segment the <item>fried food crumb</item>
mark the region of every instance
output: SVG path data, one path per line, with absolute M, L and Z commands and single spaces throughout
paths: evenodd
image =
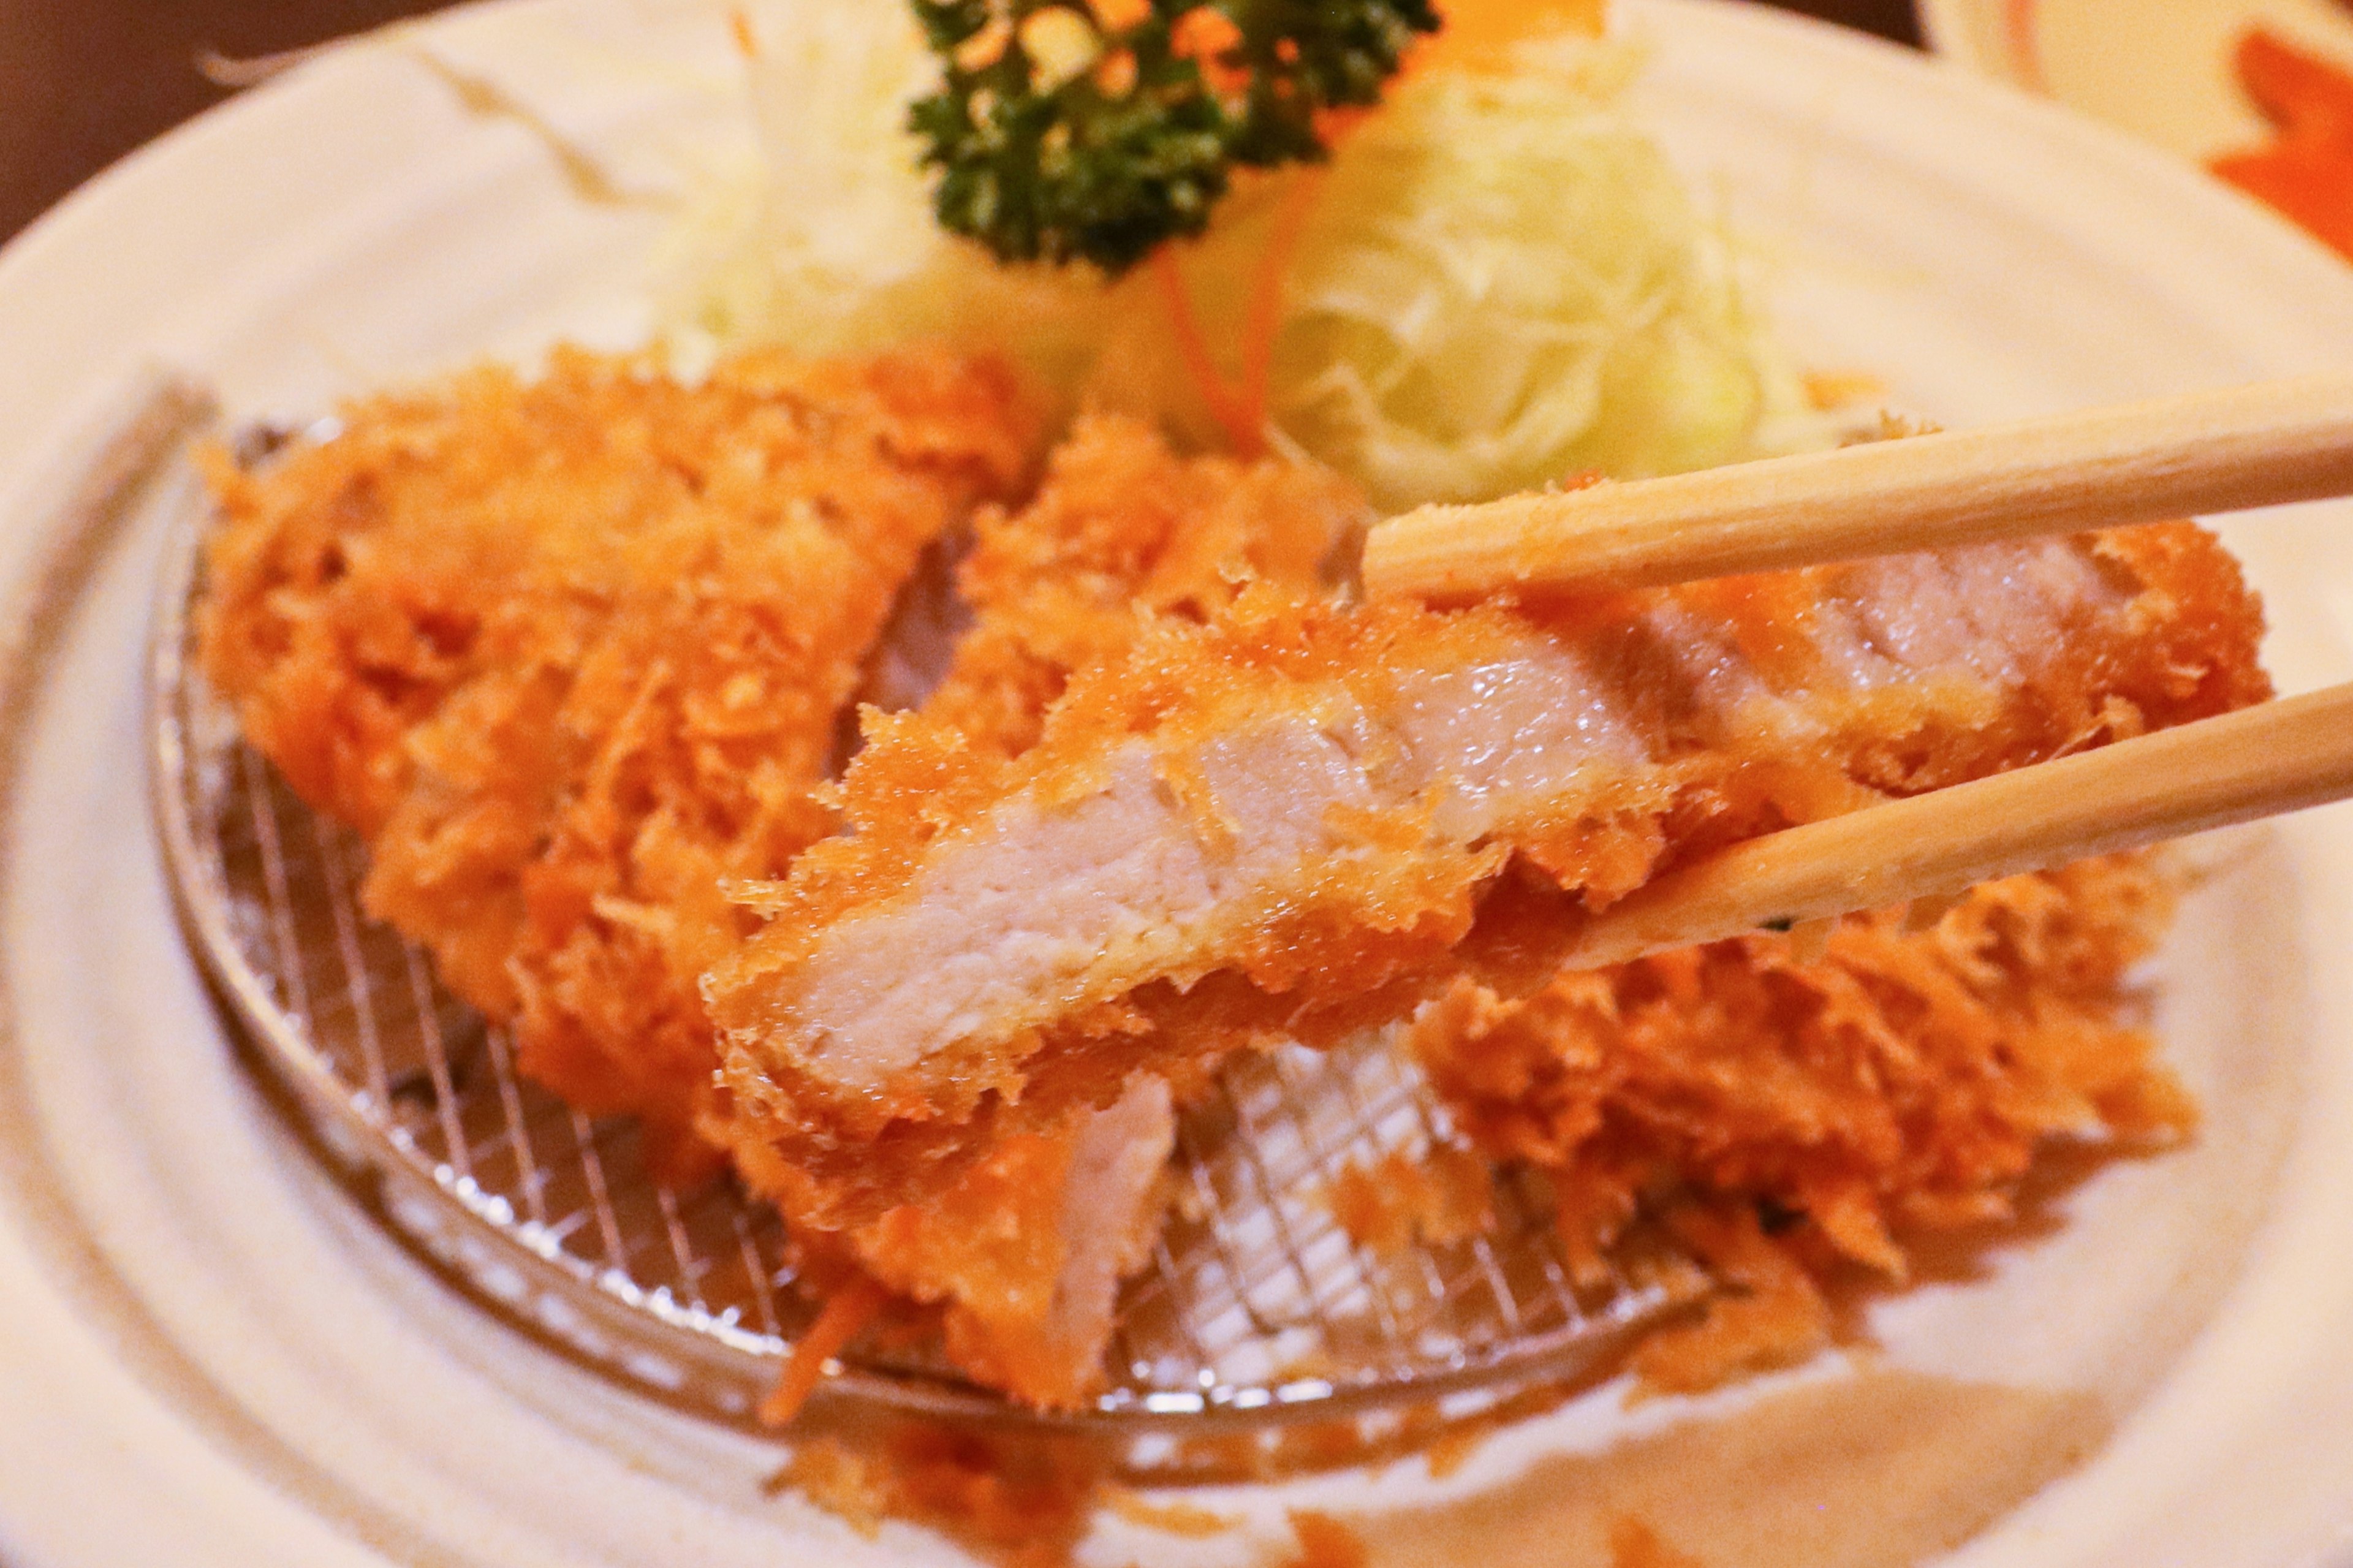
M 976 617 L 942 683 L 923 706 L 925 717 L 952 727 L 965 745 L 1011 757 L 1037 742 L 1048 710 L 1075 673 L 1125 655 L 1155 616 L 1202 619 L 1230 605 L 1245 583 L 1276 584 L 1304 593 L 1317 591 L 1336 552 L 1368 521 L 1360 491 L 1330 469 L 1267 460 L 1246 464 L 1218 457 L 1179 458 L 1152 426 L 1135 419 L 1101 415 L 1083 416 L 1052 454 L 1039 492 L 1024 507 L 985 509 L 976 521 L 974 549 L 956 573 L 960 595 Z
M 1493 1231 L 1495 1224 L 1492 1173 L 1487 1163 L 1470 1149 L 1440 1144 L 1418 1159 L 1402 1151 L 1393 1151 L 1370 1164 L 1351 1161 L 1335 1175 L 1325 1195 L 1335 1217 L 1354 1243 L 1379 1257 L 1396 1257 L 1416 1245 L 1446 1246 Z
M 1611 1568 L 1704 1568 L 1698 1559 L 1668 1546 L 1651 1525 L 1633 1515 L 1620 1515 L 1612 1520 L 1609 1535 Z
M 1631 1364 L 1641 1391 L 1649 1394 L 1702 1393 L 1742 1375 L 1802 1361 L 1828 1343 L 1831 1323 L 1829 1303 L 1796 1253 L 1777 1246 L 1764 1233 L 1752 1208 L 1721 1205 L 1679 1208 L 1670 1219 L 1671 1229 L 1729 1290 L 1709 1301 L 1698 1323 L 1662 1328 L 1644 1337 L 1633 1352 Z
M 1065 1568 L 1084 1531 L 1105 1472 L 1102 1454 L 1079 1439 L 1011 1432 L 987 1433 L 924 1421 L 899 1422 L 868 1444 L 825 1436 L 799 1444 L 781 1476 L 813 1502 L 871 1539 L 887 1520 L 902 1520 L 935 1530 L 1001 1568 Z
M 2126 980 L 2169 921 L 2177 889 L 2160 859 L 2130 855 L 1982 885 L 1920 930 L 1898 909 L 1840 920 L 1810 957 L 1786 937 L 1761 934 L 1560 979 L 1525 1002 L 1505 1002 L 1467 983 L 1421 1011 L 1408 1040 L 1459 1126 L 1488 1157 L 1525 1162 L 1549 1173 L 1564 1247 L 1581 1279 L 1607 1279 L 1606 1255 L 1641 1207 L 1666 1205 L 1670 1228 L 1730 1288 L 1695 1324 L 1654 1332 L 1636 1352 L 1636 1368 L 1651 1392 L 1690 1391 L 1803 1356 L 1827 1341 L 1831 1319 L 1820 1284 L 1842 1266 L 1903 1278 L 1902 1234 L 2003 1221 L 2039 1149 L 2056 1139 L 2138 1148 L 2179 1142 L 2195 1130 L 2195 1106 L 2134 1016 Z
M 243 732 L 310 805 L 356 827 L 370 845 L 364 906 L 431 950 L 441 982 L 495 1022 L 514 1026 L 521 1067 L 585 1111 L 639 1116 L 656 1169 L 682 1185 L 718 1163 L 693 1127 L 710 1103 L 715 1058 L 696 983 L 744 918 L 720 894 L 725 879 L 775 875 L 834 821 L 816 795 L 831 760 L 837 721 L 898 590 L 926 545 L 979 504 L 1026 483 L 1038 437 L 1009 370 L 928 352 L 815 363 L 761 353 L 725 363 L 691 386 L 641 360 L 564 349 L 535 380 L 493 366 L 345 405 L 332 437 L 298 443 L 250 471 L 216 450 L 206 464 L 221 518 L 208 542 L 196 626 L 204 676 L 237 710 Z
M 1242 1521 L 1190 1504 L 1155 1501 L 1126 1487 L 1106 1486 L 1102 1490 L 1102 1501 L 1116 1516 L 1132 1524 L 1183 1538 L 1206 1539 L 1239 1529 Z
M 1282 1560 L 1282 1568 L 1365 1568 L 1370 1557 L 1363 1537 L 1352 1527 L 1330 1514 L 1315 1510 L 1292 1510 L 1287 1514 L 1299 1548 L 1297 1554 Z
M 1466 1420 L 1449 1426 L 1425 1448 L 1424 1457 L 1427 1472 L 1433 1480 L 1445 1480 L 1459 1473 L 1494 1429 L 1493 1422 L 1482 1420 Z

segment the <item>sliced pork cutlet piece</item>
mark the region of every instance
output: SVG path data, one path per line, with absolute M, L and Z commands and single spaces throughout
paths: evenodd
M 926 721 L 953 730 L 963 746 L 1006 757 L 1028 749 L 1072 669 L 1123 656 L 1155 615 L 1203 619 L 1231 602 L 1246 581 L 1269 581 L 1312 593 L 1368 514 L 1357 491 L 1336 474 L 1311 466 L 1176 456 L 1149 426 L 1129 418 L 1084 417 L 1051 456 L 1041 489 L 1023 508 L 983 508 L 956 576 L 956 597 L 970 619 L 923 707 Z M 939 1308 L 945 1352 L 968 1376 L 1037 1406 L 1073 1407 L 1098 1387 L 1119 1284 L 1145 1262 L 1159 1231 L 1175 1113 L 1166 1082 L 1142 1075 L 1108 1108 L 1076 1107 L 1056 1125 L 1000 1139 L 932 1202 L 897 1208 L 854 1230 L 830 1235 L 797 1224 L 796 1243 L 820 1277 L 853 1265 L 903 1299 Z M 802 1214 L 818 1189 L 780 1161 L 754 1128 L 738 1142 L 738 1170 L 789 1216 Z M 919 648 L 900 663 L 902 672 L 929 662 Z
M 1204 621 L 1230 605 L 1249 582 L 1285 586 L 1306 595 L 1332 587 L 1334 574 L 1373 519 L 1360 491 L 1341 475 L 1314 464 L 1176 457 L 1151 426 L 1128 416 L 1082 416 L 1051 456 L 1046 482 L 1029 504 L 1017 511 L 985 508 L 975 523 L 973 548 L 956 571 L 958 595 L 975 618 L 941 681 L 922 704 L 926 720 L 953 727 L 975 745 L 1015 756 L 1037 742 L 1050 706 L 1074 673 L 1123 658 L 1155 616 Z
M 898 1206 L 850 1232 L 828 1232 L 804 1225 L 791 1230 L 797 1260 L 805 1278 L 839 1280 L 852 1267 L 907 1302 L 936 1310 L 944 1351 L 964 1374 L 1035 1407 L 1079 1408 L 1099 1389 L 1120 1287 L 1148 1260 L 1163 1223 L 1176 1122 L 1167 1083 L 1140 1073 L 1109 1107 L 1079 1108 L 1051 1130 L 998 1137 L 930 1202 Z M 737 1150 L 740 1173 L 788 1214 L 817 1206 L 820 1195 L 808 1177 L 778 1161 L 771 1146 L 746 1142 Z
M 443 982 L 494 1020 L 515 1025 L 522 1068 L 586 1111 L 640 1115 L 659 1168 L 682 1180 L 717 1158 L 692 1132 L 717 1065 L 696 977 L 740 936 L 721 879 L 774 874 L 835 820 L 812 796 L 831 759 L 837 718 L 918 553 L 984 500 L 1014 493 L 1034 464 L 1035 430 L 1002 366 L 926 353 L 818 363 L 762 354 L 728 362 L 691 386 L 628 359 L 561 350 L 533 381 L 495 368 L 347 406 L 332 438 L 294 447 L 251 473 L 213 463 L 219 510 L 198 622 L 204 673 L 237 707 L 245 733 L 311 804 L 359 827 L 371 847 L 364 906 L 431 950 Z
M 1033 749 L 1012 762 L 977 754 L 945 729 L 907 715 L 881 725 L 845 782 L 846 833 L 812 849 L 764 903 L 769 925 L 706 983 L 738 1116 L 819 1185 L 822 1212 L 847 1222 L 923 1197 L 1001 1135 L 1110 1099 L 1137 1068 L 1185 1089 L 1230 1050 L 1280 1034 L 1317 1040 L 1408 1008 L 1461 973 L 1518 995 L 1543 984 L 1578 910 L 1602 907 L 1685 857 L 1748 835 L 1968 779 L 2263 699 L 2259 608 L 2233 561 L 2200 528 L 2168 524 L 1688 585 L 1554 611 L 1344 606 L 1250 596 L 1208 626 L 1156 625 L 1125 660 L 1077 679 Z

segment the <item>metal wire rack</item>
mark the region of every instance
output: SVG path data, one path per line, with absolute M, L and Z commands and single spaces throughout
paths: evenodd
M 193 950 L 327 1153 L 372 1187 L 389 1224 L 479 1296 L 616 1376 L 729 1419 L 746 1419 L 818 1307 L 796 1280 L 778 1216 L 724 1181 L 682 1195 L 648 1179 L 628 1121 L 589 1120 L 516 1073 L 509 1038 L 438 985 L 426 954 L 358 910 L 364 849 L 351 831 L 309 810 L 254 750 L 190 664 L 190 624 L 209 509 L 193 475 L 174 477 L 174 531 L 153 626 L 151 711 L 154 797 L 168 869 Z M 1055 1419 L 1140 1431 L 1264 1426 L 1290 1419 L 1356 1415 L 1406 1403 L 1482 1397 L 1588 1371 L 1633 1331 L 1705 1289 L 1680 1258 L 1633 1249 L 1598 1289 L 1572 1283 L 1535 1177 L 1498 1177 L 1493 1229 L 1458 1244 L 1377 1256 L 1349 1241 L 1325 1197 L 1343 1168 L 1447 1142 L 1447 1116 L 1408 1063 L 1369 1040 L 1331 1054 L 1288 1049 L 1240 1061 L 1179 1129 L 1171 1218 L 1147 1268 L 1127 1286 L 1094 1409 Z M 853 1353 L 829 1391 L 934 1415 L 1006 1416 L 1010 1407 L 921 1348 Z

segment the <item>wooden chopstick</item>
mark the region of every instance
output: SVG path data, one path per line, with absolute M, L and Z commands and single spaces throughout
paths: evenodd
M 1964 431 L 1928 435 L 1736 465 L 1678 477 L 1515 496 L 1474 506 L 1427 506 L 1375 527 L 1364 550 L 1363 578 L 1367 593 L 1457 602 L 1507 590 L 1541 591 L 1580 585 L 1634 587 L 2353 494 L 2353 375 L 2327 374 Z
M 1771 834 L 1726 849 L 1652 881 L 1596 918 L 1577 937 L 1563 967 L 1596 968 L 1653 952 L 1920 899 L 1954 895 L 1981 881 L 2353 796 L 2353 682 L 2111 744 L 2094 751 Z

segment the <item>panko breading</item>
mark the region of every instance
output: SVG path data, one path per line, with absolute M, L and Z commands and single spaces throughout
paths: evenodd
M 1828 1328 L 1814 1275 L 1832 1257 L 1900 1270 L 1905 1229 L 1998 1216 L 2040 1141 L 2060 1134 L 2157 1137 L 2187 1125 L 2188 1105 L 2116 1011 L 2121 975 L 2164 921 L 2165 888 L 2136 860 L 2105 862 L 1983 888 L 1926 932 L 1885 914 L 1841 921 L 1819 954 L 1764 935 L 1543 985 L 1544 937 L 1698 848 L 2259 699 L 2255 605 L 2211 540 L 2185 525 L 1704 584 L 1554 612 L 1341 607 L 1326 593 L 1365 508 L 1347 483 L 1317 468 L 1178 457 L 1134 421 L 1082 418 L 1023 502 L 1036 437 L 1010 377 L 994 366 L 918 353 L 831 364 L 748 358 L 687 387 L 633 362 L 565 351 L 532 384 L 492 370 L 350 407 L 339 433 L 248 472 L 213 459 L 222 511 L 198 621 L 204 670 L 303 797 L 368 837 L 367 908 L 427 945 L 451 988 L 516 1030 L 523 1068 L 587 1110 L 639 1114 L 670 1177 L 706 1169 L 714 1140 L 786 1215 L 814 1272 L 936 1310 L 948 1356 L 971 1376 L 1043 1407 L 1080 1405 L 1096 1385 L 1117 1289 L 1155 1236 L 1176 1103 L 1229 1048 L 1280 1033 L 1318 1040 L 1422 1006 L 1408 1037 L 1481 1152 L 1550 1171 L 1574 1256 L 1591 1263 L 1645 1198 L 1737 1289 L 1704 1322 L 1644 1348 L 1645 1375 L 1681 1387 L 1813 1345 Z M 973 542 L 956 580 L 973 623 L 918 711 L 876 716 L 835 810 L 822 785 L 902 584 L 969 517 Z M 827 967 L 851 1028 L 814 1053 L 781 1052 Z M 1144 829 L 1124 865 L 1071 826 L 1111 801 Z M 695 977 L 712 967 L 734 1095 L 713 1092 L 712 1016 Z M 909 1060 L 861 1086 L 859 1030 L 902 1050 Z M 792 915 L 750 942 L 729 885 Z M 1162 899 L 1198 883 L 1206 923 Z M 912 975 L 912 1000 L 860 969 Z
M 1359 491 L 1331 469 L 1269 461 L 1248 464 L 1216 457 L 1178 458 L 1147 425 L 1117 416 L 1083 416 L 1053 455 L 1046 485 L 1021 511 L 986 510 L 976 524 L 975 546 L 957 574 L 961 596 L 976 616 L 943 682 L 923 705 L 925 718 L 1008 757 L 1027 751 L 1039 738 L 1047 709 L 1073 674 L 1125 656 L 1152 616 L 1202 620 L 1230 605 L 1247 581 L 1271 584 L 1310 594 L 1324 586 L 1330 567 L 1371 519 Z
M 354 825 L 370 843 L 364 907 L 431 949 L 443 982 L 493 1019 L 514 1025 L 523 1069 L 590 1112 L 636 1112 L 672 1175 L 708 1163 L 691 1125 L 711 1098 L 714 1056 L 695 979 L 739 934 L 721 879 L 774 875 L 835 820 L 811 795 L 830 762 L 838 718 L 899 588 L 922 550 L 983 500 L 1012 494 L 1032 465 L 1036 435 L 1008 373 L 995 364 L 921 353 L 808 364 L 771 354 L 732 361 L 690 387 L 634 361 L 562 350 L 536 382 L 492 368 L 349 406 L 332 439 L 298 445 L 250 473 L 216 454 L 208 467 L 220 508 L 198 619 L 203 673 L 237 708 L 246 734 L 312 805 Z
M 997 366 L 916 355 L 809 365 L 771 356 L 732 362 L 691 389 L 630 363 L 565 351 L 536 383 L 481 370 L 434 389 L 353 405 L 332 439 L 295 447 L 254 474 L 214 459 L 223 524 L 211 542 L 201 633 L 206 672 L 237 706 L 248 734 L 315 806 L 355 824 L 371 842 L 366 906 L 430 948 L 450 987 L 517 1033 L 522 1068 L 586 1110 L 638 1114 L 669 1177 L 692 1176 L 728 1126 L 696 975 L 740 935 L 723 881 L 774 877 L 835 821 L 818 797 L 848 704 L 917 558 L 983 501 L 1011 500 L 1032 463 L 1032 432 L 1011 382 Z M 997 755 L 1024 748 L 1071 668 L 1122 650 L 1151 614 L 1205 616 L 1252 574 L 1307 589 L 1363 512 L 1353 489 L 1317 469 L 1179 458 L 1141 424 L 1083 420 L 1028 505 L 984 507 L 960 582 L 976 619 L 930 710 Z M 899 1296 L 941 1308 L 949 1354 L 971 1373 L 1037 1404 L 1075 1403 L 1095 1377 L 1117 1288 L 1153 1240 L 1174 1117 L 1165 1086 L 1143 1080 L 1119 1104 L 1000 1144 L 941 1200 L 835 1238 L 804 1233 L 806 1250 L 841 1253 Z M 740 1168 L 753 1186 L 800 1218 L 796 1173 L 748 1149 Z
M 1696 850 L 1898 793 L 1915 793 L 2260 700 L 2270 689 L 2254 658 L 2261 616 L 2234 563 L 2203 531 L 2179 523 L 1650 591 L 1548 616 L 1490 606 L 1444 615 L 1396 605 L 1350 608 L 1253 595 L 1206 626 L 1155 625 L 1129 656 L 1076 679 L 1032 750 L 1012 763 L 975 753 L 949 728 L 907 715 L 880 724 L 844 784 L 849 832 L 810 851 L 765 909 L 771 923 L 709 983 L 738 1115 L 818 1183 L 828 1216 L 849 1221 L 936 1190 L 997 1137 L 1107 1100 L 1139 1068 L 1186 1087 L 1231 1050 L 1279 1032 L 1316 1039 L 1409 1008 L 1463 972 L 1532 990 L 1548 976 L 1547 951 L 1576 920 Z
M 853 1245 L 861 1267 L 898 1294 L 920 1303 L 944 1301 L 943 1339 L 949 1360 L 973 1378 L 1043 1408 L 1073 1408 L 1095 1390 L 1121 1283 L 1145 1262 L 1159 1234 L 1166 1163 L 1174 1147 L 1175 1123 L 1166 1085 L 1140 1076 L 1111 1108 L 1080 1114 L 1058 1136 L 1017 1135 L 1005 1140 L 933 1203 L 898 1207 L 859 1233 Z
M 958 575 L 962 598 L 976 617 L 923 713 L 971 748 L 1009 757 L 1026 750 L 1072 671 L 1124 654 L 1154 615 L 1199 618 L 1231 600 L 1245 579 L 1265 579 L 1309 592 L 1363 517 L 1362 500 L 1347 482 L 1319 468 L 1176 456 L 1151 428 L 1131 419 L 1087 417 L 1054 452 L 1041 490 L 1020 510 L 985 509 Z M 858 1267 L 906 1300 L 940 1304 L 946 1352 L 966 1373 L 1036 1405 L 1072 1406 L 1094 1389 L 1120 1281 L 1143 1263 L 1157 1233 L 1163 1170 L 1174 1141 L 1174 1110 L 1166 1084 L 1142 1077 L 1105 1110 L 1082 1110 L 1041 1132 L 1006 1137 L 933 1202 L 894 1210 L 841 1238 Z M 743 1142 L 739 1168 L 790 1215 L 806 1211 L 807 1185 L 754 1135 Z
M 1605 1279 L 1604 1256 L 1640 1205 L 1679 1207 L 1687 1243 L 1746 1278 L 1710 1321 L 1653 1339 L 1640 1353 L 1644 1373 L 1663 1387 L 1704 1386 L 1741 1365 L 1811 1350 L 1828 1321 L 1810 1278 L 1841 1258 L 1900 1278 L 1904 1234 L 2001 1221 L 2039 1149 L 2056 1138 L 2141 1145 L 2179 1138 L 2194 1125 L 2194 1108 L 2126 1007 L 2126 973 L 2155 949 L 2176 902 L 2173 883 L 2148 857 L 2116 857 L 1982 885 L 1921 931 L 1900 910 L 1850 916 L 1832 924 L 1815 954 L 1793 938 L 1758 934 L 1557 979 L 1539 994 L 1514 1002 L 1465 981 L 1419 1014 L 1404 1038 L 1461 1131 L 1491 1157 L 1551 1172 L 1564 1244 L 1577 1272 Z M 1768 1239 L 1752 1223 L 1759 1207 L 1783 1220 Z
M 1332 1214 L 1353 1244 L 1380 1256 L 1399 1256 L 1414 1247 L 1443 1247 L 1491 1231 L 1494 1226 L 1493 1172 L 1478 1152 L 1440 1144 L 1415 1157 L 1395 1150 L 1372 1162 L 1349 1162 L 1336 1173 L 1324 1196 Z

